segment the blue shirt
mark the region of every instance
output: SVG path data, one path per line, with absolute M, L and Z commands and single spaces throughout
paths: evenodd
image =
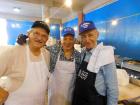
M 119 105 L 117 104 L 118 100 L 118 94 L 119 94 L 118 90 L 118 86 L 116 72 L 116 67 L 115 62 L 108 64 L 101 67 L 100 68 L 99 72 L 98 72 L 96 77 L 95 86 L 97 91 L 100 95 L 107 96 L 107 105 Z M 81 53 L 81 59 L 83 59 L 86 52 L 85 48 Z M 88 52 L 87 54 L 86 61 L 90 61 L 89 60 L 91 56 L 91 53 Z M 106 47 L 105 45 L 104 47 Z
M 89 62 L 90 56 L 91 58 L 92 53 L 94 50 L 94 48 L 89 51 L 86 51 L 86 55 L 85 56 L 84 61 Z

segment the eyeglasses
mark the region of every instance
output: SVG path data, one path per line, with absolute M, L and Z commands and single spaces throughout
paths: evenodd
M 49 36 L 46 34 L 41 34 L 40 32 L 36 31 L 32 31 L 33 36 L 37 38 L 40 37 L 41 39 L 45 39 Z

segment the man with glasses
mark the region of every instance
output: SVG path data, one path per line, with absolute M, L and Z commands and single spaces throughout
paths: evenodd
M 11 48 L 4 53 L 0 55 L 0 101 L 1 103 L 5 103 L 5 105 L 45 105 L 45 94 L 47 89 L 49 73 L 49 68 L 50 56 L 49 52 L 45 49 L 43 47 L 46 43 L 48 39 L 50 30 L 48 26 L 45 22 L 41 21 L 37 21 L 33 23 L 33 24 L 30 31 L 28 33 L 28 39 L 29 37 L 28 44 L 27 44 L 23 46 L 15 46 Z
M 64 29 L 63 27 L 62 33 L 63 39 L 61 40 L 61 44 L 56 44 L 52 46 L 46 46 L 46 50 L 47 48 L 50 52 L 50 70 L 51 74 L 49 84 L 48 94 L 49 92 L 48 99 L 49 99 L 48 102 L 49 105 L 71 105 L 72 92 L 73 92 L 75 77 L 76 73 L 78 70 L 80 63 L 81 59 L 80 58 L 80 53 L 74 48 L 75 38 L 75 33 L 73 28 L 69 27 L 65 27 Z M 24 45 L 26 42 L 26 38 L 28 37 L 24 35 L 20 35 L 18 38 L 17 43 L 21 45 Z

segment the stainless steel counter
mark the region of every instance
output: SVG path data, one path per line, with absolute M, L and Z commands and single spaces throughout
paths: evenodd
M 124 62 L 122 66 L 122 68 L 125 68 L 130 69 L 135 71 L 140 72 L 140 65 L 132 64 L 127 63 L 129 62 Z

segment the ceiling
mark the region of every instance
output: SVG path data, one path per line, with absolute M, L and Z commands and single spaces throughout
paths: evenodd
M 81 11 L 85 8 L 89 7 L 88 5 L 90 5 L 89 11 L 90 9 L 94 9 L 93 8 L 93 4 L 97 8 L 97 4 L 101 6 L 102 5 L 104 5 L 104 3 L 112 1 L 113 0 L 73 0 L 73 3 L 72 8 L 68 8 L 64 6 L 64 0 L 0 0 L 0 17 L 5 18 L 12 19 L 29 20 L 40 20 L 40 19 L 48 17 L 58 21 L 62 21 L 62 19 L 66 18 L 73 14 L 77 14 L 77 12 Z M 21 12 L 19 13 L 14 12 L 13 9 L 15 7 L 21 8 Z M 90 4 L 94 3 L 91 5 Z

